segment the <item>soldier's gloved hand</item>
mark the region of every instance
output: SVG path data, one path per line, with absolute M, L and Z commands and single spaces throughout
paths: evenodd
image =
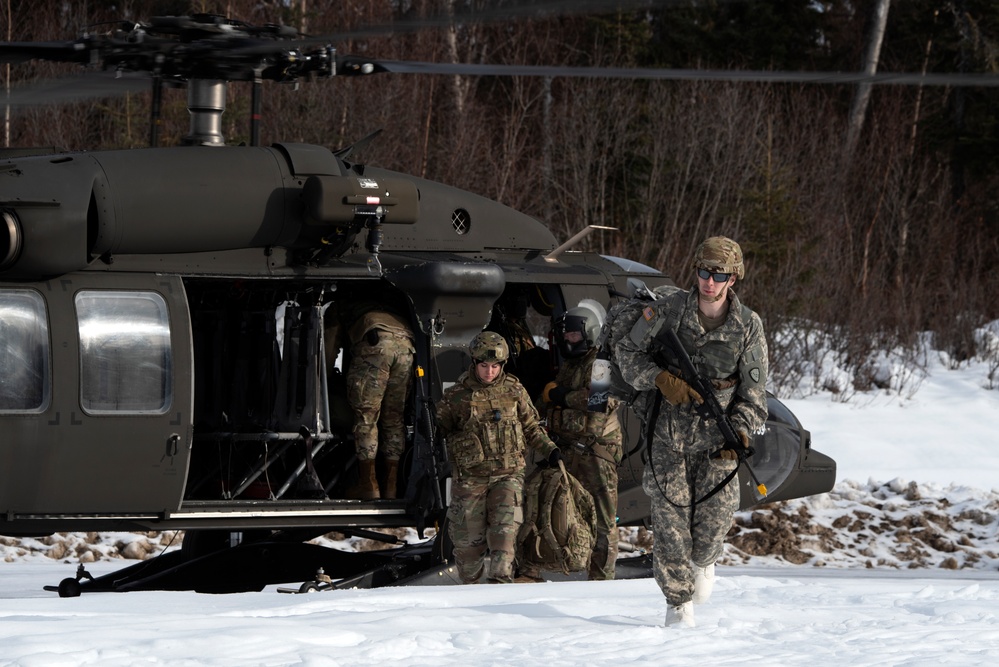
M 547 384 L 543 391 L 542 397 L 542 401 L 546 403 L 551 403 L 563 407 L 566 405 L 565 401 L 568 391 L 553 381 Z
M 564 462 L 564 458 L 561 453 L 561 452 L 558 448 L 554 448 L 548 457 L 548 465 L 553 468 L 557 468 L 560 462 Z
M 700 394 L 682 379 L 674 375 L 667 370 L 663 370 L 657 376 L 655 380 L 655 384 L 662 394 L 666 401 L 675 406 L 688 404 L 692 400 L 699 404 L 703 404 L 703 399 Z
M 719 454 L 721 459 L 734 461 L 738 460 L 738 453 L 732 449 L 727 448 L 721 450 Z M 743 447 L 748 449 L 750 445 L 750 439 L 747 433 L 741 430 L 736 430 L 736 433 L 740 440 Z
M 749 435 L 745 431 L 741 430 L 736 430 L 736 432 L 741 441 L 744 448 L 749 449 L 751 441 Z

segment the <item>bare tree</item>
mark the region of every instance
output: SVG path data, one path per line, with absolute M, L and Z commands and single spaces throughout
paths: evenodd
M 890 0 L 877 0 L 875 6 L 864 57 L 863 72 L 869 75 L 876 74 L 888 19 Z M 858 84 L 850 112 L 846 145 L 847 152 L 852 153 L 858 140 L 863 126 L 871 92 L 872 84 L 864 81 Z

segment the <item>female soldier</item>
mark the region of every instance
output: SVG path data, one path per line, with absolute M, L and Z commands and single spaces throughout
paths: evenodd
M 516 378 L 502 371 L 510 353 L 507 343 L 499 334 L 487 331 L 477 335 L 468 347 L 473 364 L 444 395 L 438 406 L 438 426 L 447 443 L 448 453 L 453 466 L 452 496 L 448 514 L 456 564 L 463 583 L 477 583 L 483 574 L 486 549 L 490 552 L 489 582 L 512 583 L 517 532 L 523 521 L 522 499 L 526 465 L 525 452 L 528 446 L 541 451 L 552 465 L 557 465 L 562 455 L 540 425 L 538 415 L 526 391 Z

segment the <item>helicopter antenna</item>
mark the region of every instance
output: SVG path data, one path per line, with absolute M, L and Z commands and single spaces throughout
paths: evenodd
M 571 248 L 588 235 L 594 230 L 602 230 L 617 231 L 618 228 L 598 225 L 589 225 L 568 240 L 549 253 L 544 257 L 545 261 L 551 263 L 557 263 L 560 255 L 567 250 Z

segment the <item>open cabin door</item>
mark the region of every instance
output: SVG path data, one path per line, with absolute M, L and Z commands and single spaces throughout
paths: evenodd
M 0 405 L 0 506 L 9 521 L 36 521 L 43 533 L 46 517 L 61 514 L 75 515 L 162 516 L 179 507 L 186 477 L 192 422 L 192 364 L 189 315 L 183 285 L 178 277 L 137 274 L 76 273 L 45 282 L 0 284 L 0 321 L 6 322 L 0 341 L 0 362 L 34 398 L 20 403 L 5 398 Z

